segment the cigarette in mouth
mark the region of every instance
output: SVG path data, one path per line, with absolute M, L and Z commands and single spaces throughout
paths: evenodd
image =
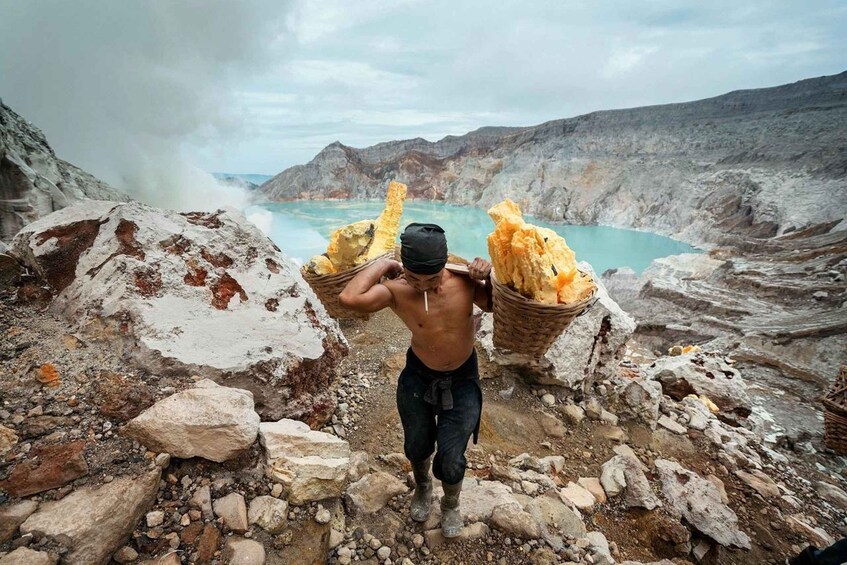
M 424 295 L 425 309 L 426 313 L 428 313 L 428 302 L 427 293 L 428 292 L 424 291 Z

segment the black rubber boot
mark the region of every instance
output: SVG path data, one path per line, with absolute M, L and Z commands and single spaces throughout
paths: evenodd
M 799 555 L 785 561 L 789 565 L 815 565 L 819 562 L 815 558 L 815 554 L 816 548 L 813 546 L 808 546 Z
M 412 468 L 416 485 L 410 508 L 410 515 L 413 520 L 417 522 L 422 522 L 426 521 L 430 513 L 431 507 L 431 500 L 433 488 L 433 483 L 429 472 L 432 458 L 431 457 L 420 463 L 416 464 L 412 464 Z
M 444 494 L 441 500 L 442 522 L 442 533 L 445 538 L 451 538 L 456 537 L 460 534 L 464 524 L 459 507 L 459 499 L 462 487 L 462 482 L 452 485 L 442 483 Z

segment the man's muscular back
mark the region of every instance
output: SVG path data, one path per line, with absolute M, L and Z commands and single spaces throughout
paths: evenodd
M 411 347 L 415 354 L 430 368 L 440 371 L 454 370 L 469 358 L 474 344 L 473 306 L 476 286 L 468 277 L 454 274 L 445 270 L 438 287 L 427 292 L 428 313 L 426 309 L 423 293 L 415 289 L 403 278 L 383 282 L 393 296 L 392 310 L 401 318 L 412 334 Z

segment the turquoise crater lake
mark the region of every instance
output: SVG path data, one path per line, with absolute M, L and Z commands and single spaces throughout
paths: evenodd
M 325 251 L 329 236 L 334 229 L 359 220 L 377 218 L 384 206 L 384 202 L 375 200 L 356 200 L 352 201 L 297 201 L 266 203 L 248 208 L 245 212 L 250 219 L 261 226 L 286 255 L 300 264 Z M 649 233 L 603 226 L 582 226 L 553 224 L 525 215 L 527 222 L 552 229 L 564 237 L 568 244 L 575 252 L 578 261 L 588 261 L 599 275 L 611 268 L 629 267 L 639 274 L 656 258 L 683 253 L 698 252 L 693 246 L 662 236 Z M 478 256 L 488 258 L 486 236 L 493 231 L 494 223 L 483 209 L 426 201 L 412 201 L 406 200 L 401 221 L 401 230 L 410 222 L 437 223 L 445 229 L 450 252 L 468 259 Z

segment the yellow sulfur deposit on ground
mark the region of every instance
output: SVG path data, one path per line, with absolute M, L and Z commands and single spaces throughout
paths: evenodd
M 702 395 L 698 396 L 694 394 L 690 394 L 685 398 L 691 398 L 696 399 L 703 403 L 713 414 L 717 414 L 720 410 L 718 406 L 706 396 Z
M 394 249 L 399 230 L 407 186 L 391 180 L 387 194 L 385 207 L 377 220 L 364 220 L 339 228 L 332 233 L 326 253 L 312 258 L 305 266 L 307 271 L 320 275 L 344 271 L 376 258 Z
M 596 286 L 591 278 L 577 270 L 575 255 L 561 236 L 551 230 L 526 223 L 517 204 L 507 199 L 487 211 L 495 223 L 495 230 L 488 237 L 489 252 L 498 281 L 513 286 L 519 293 L 543 303 L 551 304 L 576 302 L 588 298 Z

